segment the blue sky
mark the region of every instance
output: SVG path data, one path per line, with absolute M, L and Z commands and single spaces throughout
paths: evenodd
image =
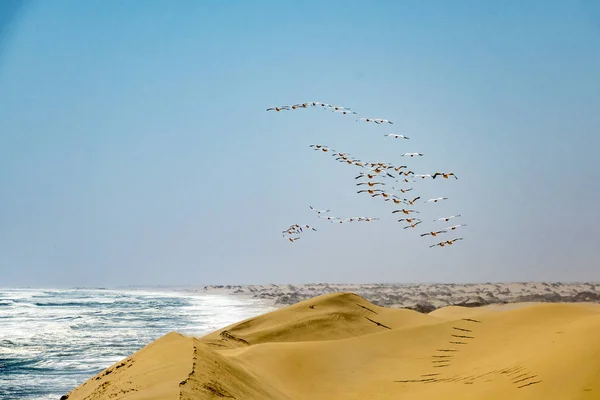
M 380 1 L 376 2 L 210 1 L 60 1 L 51 2 L 29 1 L 15 13 L 15 1 L 0 10 L 0 126 L 0 286 L 112 286 L 117 285 L 318 282 L 456 282 L 554 280 L 599 280 L 600 188 L 600 5 L 591 1 Z M 414 183 L 414 192 L 424 197 L 450 197 L 444 204 L 420 204 L 424 229 L 404 230 L 392 217 L 389 203 L 357 195 L 354 177 L 360 171 L 309 149 L 312 143 L 321 143 L 363 159 L 405 163 L 400 154 L 415 151 L 426 155 L 408 163 L 416 173 L 453 170 L 460 179 Z M 277 113 L 265 112 L 266 107 L 316 100 L 350 107 L 361 115 L 391 119 L 395 125 L 380 126 L 358 123 L 355 118 L 314 109 Z M 428 248 L 435 240 L 418 236 L 438 217 L 459 213 L 468 226 L 455 233 L 466 239 L 449 248 Z M 364 215 L 382 218 L 379 222 L 335 225 L 317 219 L 308 207 L 329 208 L 340 217 Z M 292 244 L 283 239 L 280 232 L 292 223 L 313 224 L 318 229 Z M 403 133 L 412 139 L 403 141 L 383 138 L 386 133 Z

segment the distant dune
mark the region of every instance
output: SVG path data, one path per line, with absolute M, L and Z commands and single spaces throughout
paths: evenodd
M 320 296 L 232 325 L 201 338 L 186 337 L 176 333 L 170 333 L 92 378 L 69 394 L 68 400 L 123 399 L 131 400 L 170 399 L 309 400 L 417 399 L 506 400 L 530 399 L 559 400 L 600 399 L 600 305 L 583 303 L 507 305 L 477 308 L 451 306 L 438 309 L 428 314 L 406 309 L 380 307 L 353 293 L 333 293 Z
M 509 283 L 449 284 L 342 284 L 325 283 L 288 285 L 214 285 L 201 288 L 179 288 L 185 292 L 232 294 L 266 300 L 278 306 L 287 306 L 323 294 L 339 292 L 350 292 L 358 294 L 376 305 L 390 307 L 407 308 L 427 313 L 439 308 L 451 305 L 459 305 L 469 307 L 478 307 L 488 305 L 521 302 L 600 302 L 600 284 L 596 283 L 526 282 Z

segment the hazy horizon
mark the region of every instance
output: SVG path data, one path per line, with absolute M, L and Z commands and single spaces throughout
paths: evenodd
M 600 281 L 599 255 L 600 212 L 594 203 L 600 196 L 600 5 L 595 1 L 501 2 L 455 1 L 308 2 L 132 2 L 63 0 L 55 2 L 9 1 L 0 4 L 0 287 L 38 287 L 201 286 L 213 284 L 436 282 Z M 455 172 L 459 179 L 416 182 L 413 192 L 425 198 L 446 196 L 446 203 L 418 205 L 425 218 L 421 228 L 403 230 L 386 202 L 356 194 L 357 167 L 337 163 L 331 156 L 312 151 L 309 144 L 324 144 L 359 158 L 408 165 L 419 175 L 442 170 Z M 449 248 L 428 248 L 436 240 L 420 237 L 434 218 L 461 213 L 456 222 L 468 225 L 442 239 L 465 238 Z M 360 114 L 354 118 L 314 109 L 266 113 L 268 107 L 310 101 L 347 106 Z M 331 209 L 333 215 L 382 217 L 370 223 L 332 224 L 317 219 L 308 206 Z M 293 223 L 314 225 L 319 231 L 304 233 L 300 242 L 288 243 L 280 233 Z M 357 117 L 388 118 L 394 125 L 376 125 L 356 122 Z M 405 134 L 410 140 L 384 138 L 387 133 Z M 425 156 L 407 160 L 403 152 L 422 152 Z

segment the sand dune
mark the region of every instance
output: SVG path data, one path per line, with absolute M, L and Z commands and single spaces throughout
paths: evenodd
M 69 400 L 120 399 L 227 399 L 250 400 L 291 399 L 295 400 L 374 399 L 532 399 L 559 400 L 600 399 L 600 304 L 529 304 L 522 306 L 482 308 L 446 307 L 425 315 L 411 310 L 379 307 L 352 293 L 335 293 L 320 296 L 232 325 L 201 338 L 193 338 L 171 333 L 159 339 L 123 361 L 110 367 L 69 394 Z

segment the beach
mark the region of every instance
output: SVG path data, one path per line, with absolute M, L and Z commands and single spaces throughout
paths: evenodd
M 596 399 L 600 397 L 600 304 L 593 300 L 600 286 L 593 284 L 536 284 L 514 283 L 507 284 L 445 285 L 352 285 L 357 292 L 370 293 L 375 301 L 350 291 L 337 291 L 341 286 L 323 284 L 319 285 L 214 286 L 196 289 L 202 292 L 226 294 L 229 290 L 239 296 L 270 296 L 282 306 L 273 311 L 232 324 L 200 337 L 171 332 L 91 378 L 66 396 L 69 400 L 120 399 L 256 399 L 264 400 L 399 399 Z M 332 292 L 313 296 L 290 305 L 281 303 L 319 290 Z M 437 306 L 434 311 L 408 309 L 424 302 Z M 477 307 L 474 302 L 478 297 L 497 300 Z M 374 302 L 395 301 L 392 306 L 380 306 Z M 464 305 L 443 305 L 456 300 Z

